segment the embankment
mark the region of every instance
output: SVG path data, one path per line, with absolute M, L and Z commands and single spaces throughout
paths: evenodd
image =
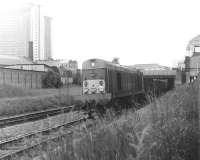
M 113 160 L 117 159 L 130 160 L 147 160 L 151 159 L 156 160 L 198 160 L 198 147 L 199 125 L 199 80 L 192 84 L 188 84 L 175 89 L 169 92 L 165 95 L 156 100 L 149 105 L 136 112 L 129 111 L 122 115 L 119 119 L 112 121 L 108 121 L 108 119 L 113 119 L 108 116 L 103 120 L 99 120 L 96 125 L 91 128 L 83 127 L 75 133 L 72 137 L 67 138 L 60 152 L 50 152 L 48 156 L 52 159 L 66 159 L 73 160 L 71 159 L 94 160 Z

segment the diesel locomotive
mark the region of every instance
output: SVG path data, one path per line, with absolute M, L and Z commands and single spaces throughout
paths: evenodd
M 144 93 L 143 73 L 138 70 L 134 69 L 114 63 L 99 59 L 90 59 L 85 61 L 84 61 L 82 65 L 82 85 L 83 85 L 82 89 L 83 95 L 103 95 L 110 94 L 112 99 L 115 98 L 119 98 L 137 95 Z

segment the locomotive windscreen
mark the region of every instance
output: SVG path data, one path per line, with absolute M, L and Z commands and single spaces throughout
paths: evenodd
M 83 80 L 88 80 L 101 79 L 105 79 L 105 69 L 100 69 L 102 68 L 98 69 L 91 69 L 83 70 L 82 75 L 83 73 Z

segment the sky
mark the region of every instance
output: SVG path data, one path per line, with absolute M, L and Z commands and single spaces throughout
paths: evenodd
M 152 63 L 156 63 L 167 66 L 172 66 L 176 65 L 178 61 L 182 60 L 186 54 L 186 47 L 190 39 L 200 34 L 200 1 L 198 0 L 41 0 L 43 1 L 33 0 L 32 2 L 43 4 L 45 7 L 48 13 L 52 18 L 53 58 L 58 59 L 70 59 L 77 60 L 80 66 L 83 61 L 92 58 L 99 58 L 111 61 L 115 57 L 119 58 L 120 64 L 124 65 L 128 65 Z M 15 7 L 18 4 L 32 1 L 30 0 L 0 0 L 4 7 L 0 7 L 0 10 L 7 8 Z

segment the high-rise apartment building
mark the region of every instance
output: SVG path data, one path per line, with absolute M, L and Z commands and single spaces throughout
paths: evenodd
M 44 59 L 51 59 L 52 57 L 52 37 L 51 35 L 52 31 L 51 22 L 52 18 L 50 17 L 45 16 L 44 19 L 44 28 L 43 26 L 44 30 Z
M 51 46 L 52 45 L 51 38 L 51 18 L 46 16 L 43 11 L 43 7 L 39 5 L 30 4 L 25 6 L 24 6 L 11 12 L 5 12 L 0 14 L 0 55 L 8 55 L 21 57 L 25 57 L 29 58 L 33 60 L 46 60 L 50 59 L 52 55 L 52 51 Z
M 30 40 L 30 14 L 28 10 L 26 9 L 20 9 L 22 10 L 18 10 L 10 12 L 5 12 L 0 14 L 0 55 L 23 56 L 26 57 L 28 57 L 28 43 Z

